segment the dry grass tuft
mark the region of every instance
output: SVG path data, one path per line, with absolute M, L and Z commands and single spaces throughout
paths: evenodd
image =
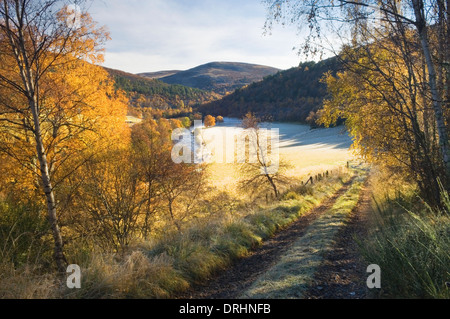
M 13 266 L 14 265 L 4 263 L 0 265 L 0 299 L 52 299 L 57 297 L 59 289 L 59 285 L 58 282 L 52 274 L 41 274 L 38 268 L 30 265 L 24 266 L 18 269 Z

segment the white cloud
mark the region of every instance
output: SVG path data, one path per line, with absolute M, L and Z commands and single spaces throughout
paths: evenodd
M 284 69 L 297 65 L 300 59 L 292 49 L 300 41 L 294 28 L 274 28 L 272 36 L 262 36 L 266 13 L 259 0 L 188 0 L 133 0 L 129 1 L 113 0 L 101 0 L 93 2 L 90 11 L 95 20 L 109 28 L 112 39 L 106 46 L 106 66 L 134 73 L 174 69 L 186 69 L 212 61 L 231 61 L 263 64 Z

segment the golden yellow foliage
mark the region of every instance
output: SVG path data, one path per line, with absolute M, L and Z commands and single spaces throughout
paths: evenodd
M 415 180 L 430 201 L 440 201 L 435 196 L 440 194 L 437 179 L 443 171 L 439 153 L 439 144 L 436 132 L 436 122 L 432 112 L 432 101 L 428 97 L 424 63 L 419 51 L 411 49 L 410 55 L 404 55 L 402 50 L 389 41 L 379 41 L 376 45 L 359 48 L 346 48 L 342 56 L 348 61 L 346 65 L 347 70 L 336 75 L 327 74 L 324 78 L 332 99 L 325 100 L 323 109 L 319 111 L 318 123 L 327 126 L 333 125 L 340 118 L 345 119 L 348 129 L 354 140 L 353 149 L 367 160 L 395 170 Z
M 213 116 L 209 115 L 207 115 L 204 120 L 204 123 L 205 127 L 214 127 L 216 124 L 216 120 Z

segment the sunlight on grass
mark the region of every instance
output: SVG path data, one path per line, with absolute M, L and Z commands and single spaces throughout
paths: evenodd
M 92 258 L 86 261 L 86 269 L 82 284 L 84 288 L 79 293 L 67 292 L 66 298 L 170 298 L 187 289 L 195 283 L 201 283 L 210 278 L 219 271 L 228 267 L 233 260 L 247 256 L 250 251 L 297 219 L 305 213 L 318 205 L 337 191 L 351 175 L 335 176 L 317 183 L 307 192 L 302 188 L 290 190 L 290 194 L 296 194 L 295 199 L 289 199 L 273 203 L 264 208 L 256 208 L 252 211 L 242 211 L 226 217 L 207 220 L 192 226 L 181 233 L 167 233 L 164 237 L 140 244 L 130 255 L 118 260 L 111 255 L 92 254 Z
M 290 165 L 285 174 L 288 177 L 298 181 L 305 181 L 311 176 L 324 173 L 327 171 L 331 172 L 345 166 L 348 161 L 356 160 L 356 157 L 350 149 L 351 140 L 341 127 L 318 130 L 311 130 L 308 126 L 296 124 L 282 123 L 271 123 L 270 128 L 276 128 L 280 130 L 280 160 L 284 161 Z M 243 198 L 244 194 L 238 193 L 237 186 L 242 176 L 241 172 L 239 171 L 240 165 L 236 164 L 226 164 L 212 163 L 208 168 L 210 178 L 209 182 L 211 186 L 215 187 L 220 191 L 227 191 L 234 195 Z M 206 140 L 213 138 L 224 127 L 217 127 L 204 130 L 204 136 Z M 234 145 L 231 141 L 227 141 L 226 150 L 234 149 Z
M 442 190 L 442 198 L 445 208 L 441 211 L 428 207 L 417 197 L 415 188 L 411 185 L 405 187 L 405 183 L 394 181 L 387 183 L 383 175 L 379 174 L 374 182 L 385 185 L 377 190 L 374 205 L 374 213 L 371 217 L 371 226 L 368 237 L 361 240 L 360 245 L 363 256 L 368 262 L 378 264 L 382 270 L 382 289 L 377 295 L 382 298 L 436 298 L 446 299 L 450 298 L 450 291 L 446 284 L 450 279 L 450 200 L 446 192 Z
M 334 238 L 338 231 L 343 225 L 348 216 L 356 205 L 359 199 L 360 193 L 365 177 L 357 177 L 357 179 L 346 193 L 338 199 L 331 209 L 310 225 L 303 236 L 295 243 L 287 253 L 282 256 L 281 260 L 255 282 L 247 291 L 242 294 L 242 298 L 261 299 L 278 299 L 301 298 L 304 291 L 310 283 L 317 268 L 321 263 L 324 255 L 332 246 Z

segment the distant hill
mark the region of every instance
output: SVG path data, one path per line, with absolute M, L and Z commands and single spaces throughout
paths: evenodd
M 305 122 L 312 112 L 315 112 L 322 107 L 323 100 L 327 94 L 326 84 L 320 82 L 320 80 L 326 72 L 330 71 L 334 73 L 341 67 L 337 58 L 331 58 L 318 63 L 312 62 L 303 63 L 298 67 L 283 71 L 267 77 L 262 81 L 254 83 L 246 87 L 237 90 L 232 94 L 225 96 L 223 99 L 204 104 L 198 107 L 198 111 L 204 114 L 219 115 L 231 117 L 243 117 L 247 112 L 252 112 L 261 117 L 268 118 L 280 121 L 296 121 Z
M 263 80 L 264 77 L 275 74 L 281 70 L 266 66 L 245 63 L 229 62 L 213 62 L 199 66 L 189 70 L 178 72 L 174 74 L 161 77 L 158 78 L 164 82 L 170 84 L 179 84 L 181 85 L 213 92 L 224 95 L 237 89 L 255 82 Z M 142 75 L 152 77 L 156 73 L 143 73 Z M 162 74 L 156 74 L 157 77 Z
M 141 76 L 152 79 L 159 79 L 173 75 L 178 73 L 182 71 L 179 70 L 171 70 L 167 71 L 162 71 L 154 72 L 140 73 L 136 75 Z
M 179 109 L 193 106 L 199 104 L 219 99 L 221 96 L 211 92 L 180 85 L 171 85 L 158 80 L 145 77 L 109 68 L 105 68 L 114 79 L 116 88 L 124 90 L 128 95 L 132 107 L 141 108 L 150 108 L 163 110 L 172 109 Z

